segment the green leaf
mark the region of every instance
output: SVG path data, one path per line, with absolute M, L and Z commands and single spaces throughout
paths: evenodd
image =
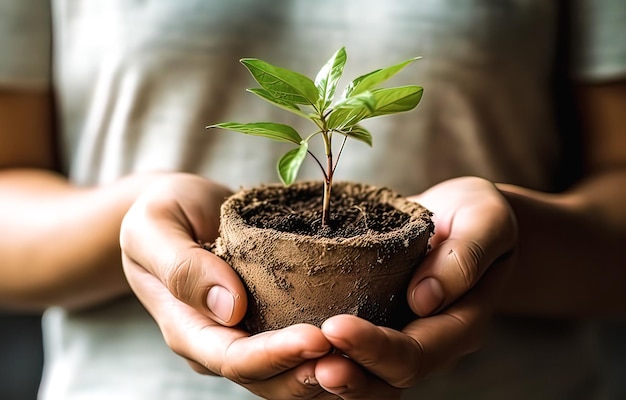
M 330 114 L 327 120 L 327 128 L 330 130 L 346 130 L 356 125 L 361 121 L 371 115 L 371 112 L 367 106 L 361 106 L 363 107 L 343 108 L 335 110 Z
M 371 75 L 377 73 L 382 70 L 381 69 L 377 69 L 366 74 L 360 76 L 356 78 L 347 85 L 341 98 L 345 98 L 349 97 L 349 96 L 360 83 L 362 81 Z
M 376 100 L 376 106 L 375 111 L 367 118 L 378 116 L 408 111 L 416 107 L 422 98 L 423 88 L 419 86 L 411 85 L 413 86 L 407 86 L 381 89 L 377 89 L 372 92 L 374 97 Z
M 375 111 L 377 107 L 376 99 L 372 92 L 367 91 L 354 96 L 342 99 L 333 105 L 333 110 L 352 108 L 351 109 L 366 107 L 371 113 Z
M 344 46 L 336 52 L 333 55 L 322 68 L 317 75 L 314 82 L 319 94 L 319 99 L 317 104 L 320 111 L 324 110 L 331 104 L 335 94 L 337 84 L 343 73 L 344 68 L 347 59 L 347 55 Z
M 361 76 L 357 78 L 347 86 L 344 96 L 347 97 L 353 96 L 373 88 L 390 78 L 396 74 L 408 65 L 422 57 L 415 57 L 393 66 L 377 70 Z
M 299 108 L 297 104 L 286 100 L 283 98 L 277 98 L 273 96 L 272 92 L 262 88 L 253 88 L 251 89 L 247 89 L 248 92 L 252 93 L 265 100 L 279 107 L 308 119 L 309 119 L 309 116 Z
M 240 61 L 250 72 L 255 79 L 262 87 L 270 92 L 274 98 L 281 99 L 291 103 L 316 105 L 318 97 L 318 91 L 313 81 L 307 77 L 294 71 L 272 65 L 262 60 L 251 58 L 245 58 Z
M 373 143 L 372 136 L 370 132 L 360 125 L 356 125 L 351 128 L 347 131 L 338 131 L 343 134 L 349 137 L 360 141 L 365 143 L 371 147 L 372 147 Z
M 214 128 L 219 128 L 238 132 L 250 135 L 264 137 L 283 142 L 291 142 L 300 145 L 302 138 L 295 129 L 287 125 L 269 122 L 240 123 L 232 122 L 226 122 L 208 126 L 207 129 Z
M 291 185 L 296 179 L 302 164 L 307 154 L 308 148 L 308 142 L 302 141 L 298 148 L 293 149 L 288 152 L 279 160 L 277 168 L 280 179 L 285 186 Z
M 344 130 L 357 124 L 362 120 L 369 117 L 376 109 L 376 100 L 372 92 L 368 91 L 349 98 L 340 100 L 336 105 L 333 105 L 333 110 L 327 118 L 327 129 Z

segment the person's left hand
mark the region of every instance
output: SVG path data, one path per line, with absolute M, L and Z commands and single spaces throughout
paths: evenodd
M 345 399 L 389 399 L 400 398 L 402 389 L 413 386 L 426 375 L 444 368 L 479 348 L 500 292 L 511 269 L 517 237 L 516 219 L 507 202 L 492 183 L 478 178 L 459 178 L 444 182 L 411 199 L 425 206 L 434 213 L 435 233 L 431 239 L 432 250 L 417 269 L 408 289 L 408 301 L 413 311 L 420 317 L 400 331 L 374 325 L 355 316 L 341 315 L 330 318 L 322 326 L 323 333 L 337 351 L 318 360 L 315 369 L 315 376 L 322 388 Z

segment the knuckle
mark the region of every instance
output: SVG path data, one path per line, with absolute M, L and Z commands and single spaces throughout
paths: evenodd
M 241 371 L 241 363 L 245 364 L 246 359 L 245 355 L 240 354 L 237 348 L 237 341 L 234 341 L 227 346 L 224 350 L 223 356 L 221 357 L 222 361 L 219 366 L 218 370 L 218 374 L 223 377 L 239 384 L 244 385 L 249 385 L 255 382 L 255 380 L 248 377 Z
M 447 328 L 448 334 L 443 336 L 438 343 L 428 341 L 424 344 L 414 337 L 420 355 L 418 361 L 414 363 L 410 375 L 401 381 L 393 382 L 394 387 L 405 389 L 413 386 L 434 373 L 443 371 L 453 366 L 464 357 L 479 350 L 483 346 L 485 327 L 481 322 L 472 318 L 471 313 L 464 311 L 454 311 L 441 314 L 441 321 Z
M 485 250 L 480 244 L 474 241 L 468 241 L 464 247 L 462 253 L 452 250 L 450 255 L 454 258 L 457 267 L 463 279 L 463 284 L 466 289 L 473 287 L 482 274 L 482 267 L 485 257 Z
M 232 368 L 230 364 L 226 363 L 224 363 L 219 367 L 218 374 L 221 376 L 232 381 L 239 383 L 241 383 L 237 378 L 238 374 L 237 374 L 235 369 Z
M 165 344 L 177 355 L 185 359 L 192 369 L 196 372 L 203 375 L 209 375 L 213 376 L 217 375 L 214 368 L 212 368 L 212 364 L 209 360 L 205 360 L 198 356 L 197 352 L 194 352 L 189 346 L 189 340 L 180 329 L 179 325 L 173 323 L 168 325 L 160 324 L 161 331 Z
M 187 362 L 190 367 L 197 373 L 203 375 L 213 376 L 216 374 L 214 374 L 207 368 L 203 365 L 199 363 L 192 360 L 187 359 Z
M 189 294 L 189 290 L 194 282 L 192 282 L 194 263 L 193 257 L 188 255 L 177 255 L 174 259 L 164 270 L 163 283 L 176 298 L 185 299 Z
M 404 389 L 410 388 L 419 382 L 429 372 L 425 370 L 425 365 L 424 361 L 426 352 L 425 351 L 424 344 L 418 338 L 411 337 L 415 343 L 413 355 L 413 359 L 411 365 L 414 367 L 408 369 L 406 374 L 402 378 L 392 382 L 390 382 L 395 388 Z
M 248 377 L 241 373 L 237 367 L 232 365 L 229 363 L 224 363 L 220 369 L 219 375 L 227 379 L 237 383 L 241 385 L 248 385 L 252 384 L 256 381 Z
M 484 324 L 479 321 L 475 321 L 470 317 L 461 312 L 455 312 L 448 314 L 453 321 L 460 326 L 461 332 L 464 332 L 464 337 L 463 346 L 458 355 L 460 357 L 477 351 L 482 347 L 484 338 L 484 331 L 485 329 Z

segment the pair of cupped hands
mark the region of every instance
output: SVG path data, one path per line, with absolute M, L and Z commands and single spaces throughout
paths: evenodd
M 260 396 L 271 399 L 393 399 L 400 398 L 402 389 L 415 385 L 426 375 L 447 367 L 465 355 L 479 348 L 499 294 L 512 267 L 517 231 L 515 217 L 506 200 L 493 183 L 477 178 L 458 178 L 441 183 L 410 199 L 420 203 L 434 213 L 435 233 L 431 240 L 432 249 L 417 269 L 409 285 L 406 297 L 417 318 L 400 331 L 375 325 L 352 315 L 339 315 L 329 318 L 319 327 L 306 324 L 293 325 L 279 330 L 252 335 L 236 327 L 243 317 L 247 307 L 246 291 L 238 276 L 226 262 L 202 248 L 201 244 L 214 241 L 218 234 L 220 205 L 230 193 L 228 189 L 197 176 L 188 174 L 171 174 L 157 181 L 140 196 L 125 216 L 121 230 L 121 243 L 124 271 L 133 291 L 156 321 L 169 347 L 176 353 L 185 358 L 196 372 L 228 378 Z

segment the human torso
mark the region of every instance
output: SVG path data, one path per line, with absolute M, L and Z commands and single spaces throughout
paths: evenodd
M 275 162 L 286 149 L 282 144 L 229 132 L 205 132 L 205 125 L 226 120 L 246 122 L 273 120 L 292 124 L 307 135 L 310 125 L 281 110 L 275 110 L 244 90 L 255 84 L 237 60 L 253 56 L 313 76 L 336 49 L 345 45 L 349 54 L 345 75 L 351 77 L 415 56 L 424 57 L 393 80 L 393 84 L 419 84 L 425 87 L 424 99 L 415 111 L 367 123 L 375 138 L 372 150 L 360 142 L 347 142 L 336 177 L 389 186 L 408 196 L 442 180 L 461 175 L 474 175 L 549 190 L 559 153 L 549 88 L 557 13 L 553 3 L 538 0 L 489 2 L 483 1 L 298 1 L 255 0 L 205 1 L 80 1 L 58 0 L 54 3 L 54 83 L 60 109 L 61 147 L 66 174 L 78 185 L 98 185 L 134 172 L 157 170 L 182 170 L 197 173 L 235 188 L 277 180 Z M 217 380 L 198 376 L 163 344 L 156 326 L 133 298 L 81 314 L 50 310 L 45 321 L 51 355 L 44 386 L 45 398 L 79 398 L 86 393 L 100 393 L 102 398 L 186 398 L 243 398 L 241 392 Z M 504 325 L 504 334 L 453 373 L 457 386 L 437 377 L 412 395 L 470 399 L 469 394 L 491 384 L 496 395 L 508 394 L 506 378 L 514 374 L 521 388 L 532 381 L 530 393 L 550 393 L 551 382 L 538 381 L 533 366 L 540 358 L 523 349 L 530 337 L 541 342 L 543 334 L 523 335 Z M 560 356 L 579 341 L 579 330 L 567 328 L 562 346 L 550 336 L 545 350 Z M 493 355 L 514 346 L 522 350 L 509 353 L 511 368 L 507 371 Z M 580 352 L 561 359 L 576 374 L 587 376 L 587 365 L 568 362 Z M 313 162 L 304 164 L 302 179 L 320 178 Z M 95 371 L 109 377 L 98 381 Z

